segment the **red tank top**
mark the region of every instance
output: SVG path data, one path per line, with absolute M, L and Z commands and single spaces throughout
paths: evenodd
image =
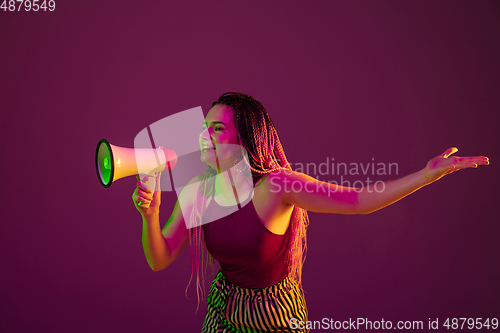
M 212 198 L 205 212 L 209 217 L 216 209 L 218 216 L 225 216 L 210 223 L 203 224 L 204 235 L 207 249 L 214 258 L 219 261 L 222 272 L 229 282 L 242 287 L 255 289 L 264 288 L 282 281 L 287 275 L 286 255 L 291 234 L 290 226 L 283 235 L 274 234 L 263 225 L 254 207 L 251 193 L 242 204 L 240 209 L 236 206 L 221 206 Z

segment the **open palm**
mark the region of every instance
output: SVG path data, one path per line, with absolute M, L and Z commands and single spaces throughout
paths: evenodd
M 489 165 L 489 160 L 487 157 L 483 156 L 466 157 L 450 156 L 451 155 L 458 151 L 458 148 L 454 147 L 448 149 L 442 154 L 432 159 L 428 162 L 424 171 L 425 179 L 428 184 L 435 181 L 446 175 L 458 170 L 466 168 L 475 168 L 479 165 Z

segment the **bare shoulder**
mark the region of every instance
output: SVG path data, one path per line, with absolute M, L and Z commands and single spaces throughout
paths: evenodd
M 282 172 L 274 171 L 261 178 L 257 183 L 254 189 L 254 195 L 253 200 L 254 206 L 262 222 L 267 229 L 276 234 L 281 235 L 285 233 L 288 227 L 290 219 L 294 206 L 286 202 L 283 195 L 286 194 L 279 188 L 284 180 L 284 176 Z
M 290 204 L 286 200 L 287 190 L 288 184 L 296 179 L 301 176 L 299 174 L 290 170 L 278 170 L 271 172 L 262 178 L 256 185 L 255 189 L 256 193 L 259 193 L 263 200 L 270 201 L 270 203 L 280 203 L 285 206 Z
M 289 191 L 286 190 L 291 187 L 294 182 L 305 182 L 310 181 L 315 179 L 305 174 L 298 172 L 290 170 L 277 170 L 268 174 L 263 184 L 267 183 L 273 193 L 278 193 L 282 195 Z

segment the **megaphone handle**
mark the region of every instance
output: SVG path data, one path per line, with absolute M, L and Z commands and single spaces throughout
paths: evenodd
M 148 189 L 154 192 L 156 187 L 156 180 L 157 172 L 153 173 L 147 174 L 140 174 L 140 178 L 142 182 L 146 185 L 147 189 Z M 143 203 L 139 206 L 146 208 L 149 208 L 150 204 L 151 203 Z

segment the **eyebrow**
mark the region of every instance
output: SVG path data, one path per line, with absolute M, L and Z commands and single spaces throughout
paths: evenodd
M 210 124 L 214 125 L 212 124 L 222 124 L 227 126 L 224 122 L 220 121 L 214 121 Z M 205 121 L 202 123 L 205 125 L 208 123 Z

